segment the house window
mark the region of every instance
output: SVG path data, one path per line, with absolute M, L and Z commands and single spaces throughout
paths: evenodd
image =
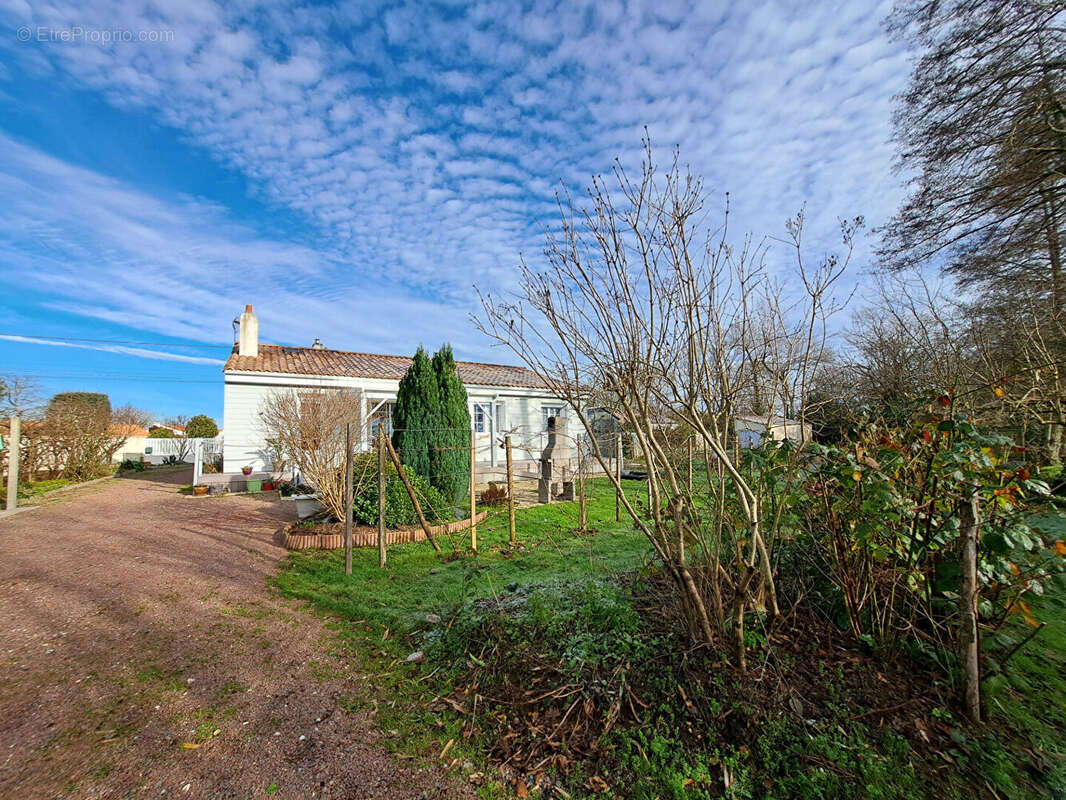
M 542 406 L 543 424 L 543 429 L 548 431 L 548 422 L 549 418 L 563 415 L 562 414 L 562 406 Z
M 474 404 L 472 419 L 473 430 L 478 433 L 484 433 L 486 429 L 485 407 L 479 404 Z
M 392 415 L 393 403 L 384 403 L 380 408 L 375 411 L 370 421 L 370 434 L 372 439 L 377 437 L 381 431 L 387 436 L 391 437 L 393 431 L 392 420 Z

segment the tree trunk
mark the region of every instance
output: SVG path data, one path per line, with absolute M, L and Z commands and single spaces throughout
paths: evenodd
M 960 594 L 960 608 L 959 657 L 964 676 L 964 696 L 966 712 L 972 722 L 980 722 L 981 716 L 979 647 L 977 606 L 978 600 L 977 557 L 979 518 L 978 498 L 975 492 L 968 500 L 960 502 L 960 518 L 962 542 L 962 590 Z

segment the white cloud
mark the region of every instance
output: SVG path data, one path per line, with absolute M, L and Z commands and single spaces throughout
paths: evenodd
M 593 173 L 609 171 L 614 155 L 635 159 L 643 124 L 665 156 L 674 143 L 714 193 L 732 192 L 736 227 L 774 235 L 805 200 L 814 246 L 830 248 L 840 215 L 864 214 L 876 224 L 893 211 L 901 191 L 890 173 L 889 114 L 907 73 L 906 56 L 879 31 L 889 3 L 837 5 L 760 2 L 723 7 L 712 4 L 535 3 L 523 10 L 496 0 L 439 12 L 414 3 L 382 9 L 352 4 L 335 9 L 239 4 L 56 0 L 40 7 L 17 5 L 8 14 L 15 21 L 60 27 L 92 20 L 108 27 L 174 30 L 174 42 L 162 44 L 18 46 L 0 42 L 23 66 L 103 93 L 110 103 L 151 113 L 226 164 L 243 172 L 266 201 L 305 216 L 315 232 L 315 246 L 262 236 L 232 223 L 224 211 L 199 200 L 165 202 L 19 146 L 1 157 L 0 192 L 14 201 L 0 210 L 0 246 L 11 260 L 45 271 L 63 305 L 101 319 L 136 319 L 142 307 L 173 303 L 169 320 L 146 319 L 147 327 L 207 339 L 227 333 L 232 312 L 257 294 L 275 330 L 308 339 L 334 326 L 344 337 L 337 345 L 400 350 L 415 336 L 430 342 L 455 332 L 451 319 L 471 307 L 471 283 L 489 289 L 510 285 L 519 251 L 535 259 L 541 245 L 538 222 L 560 180 L 578 191 Z M 96 264 L 101 285 L 84 288 L 70 260 Z M 410 330 L 372 326 L 405 314 L 415 315 Z M 27 255 L 31 237 L 52 250 L 53 258 Z M 470 336 L 470 356 L 480 356 L 485 344 Z
M 48 346 L 93 350 L 120 354 L 149 359 L 175 361 L 193 364 L 222 365 L 225 361 L 218 359 L 186 355 L 158 350 L 120 345 L 113 345 L 98 343 L 61 341 L 45 339 L 29 336 L 0 334 L 0 340 Z

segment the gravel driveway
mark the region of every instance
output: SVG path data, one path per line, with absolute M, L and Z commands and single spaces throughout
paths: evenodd
M 267 585 L 285 551 L 273 542 L 273 533 L 293 513 L 287 503 L 265 497 L 190 498 L 175 493 L 192 475 L 183 471 L 116 479 L 37 501 L 41 507 L 0 521 L 0 797 L 213 798 L 422 798 L 466 796 L 470 789 L 450 784 L 444 775 L 399 764 L 381 751 L 372 721 L 344 700 L 359 693 L 362 678 L 330 648 L 337 649 L 324 623 L 274 593 Z

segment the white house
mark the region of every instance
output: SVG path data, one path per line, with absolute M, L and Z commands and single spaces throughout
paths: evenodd
M 368 449 L 379 425 L 391 429 L 391 404 L 395 400 L 399 382 L 413 361 L 410 357 L 330 350 L 317 341 L 309 348 L 259 344 L 258 319 L 249 304 L 239 319 L 239 339 L 224 367 L 224 473 L 233 473 L 250 464 L 256 472 L 272 469 L 271 457 L 260 415 L 264 400 L 273 393 L 305 389 L 342 388 L 362 393 L 363 419 L 370 422 L 362 427 L 357 448 Z M 557 399 L 534 373 L 522 367 L 459 361 L 456 366 L 468 394 L 472 425 L 477 437 L 477 460 L 495 466 L 505 460 L 504 449 L 499 443 L 505 433 L 511 434 L 516 459 L 538 458 L 546 442 L 547 419 L 564 413 L 565 403 Z
M 772 440 L 790 440 L 798 443 L 812 441 L 812 426 L 807 423 L 771 414 L 769 415 L 737 415 L 735 422 L 735 429 L 741 447 L 754 447 L 759 445 L 764 438 L 768 437 Z

